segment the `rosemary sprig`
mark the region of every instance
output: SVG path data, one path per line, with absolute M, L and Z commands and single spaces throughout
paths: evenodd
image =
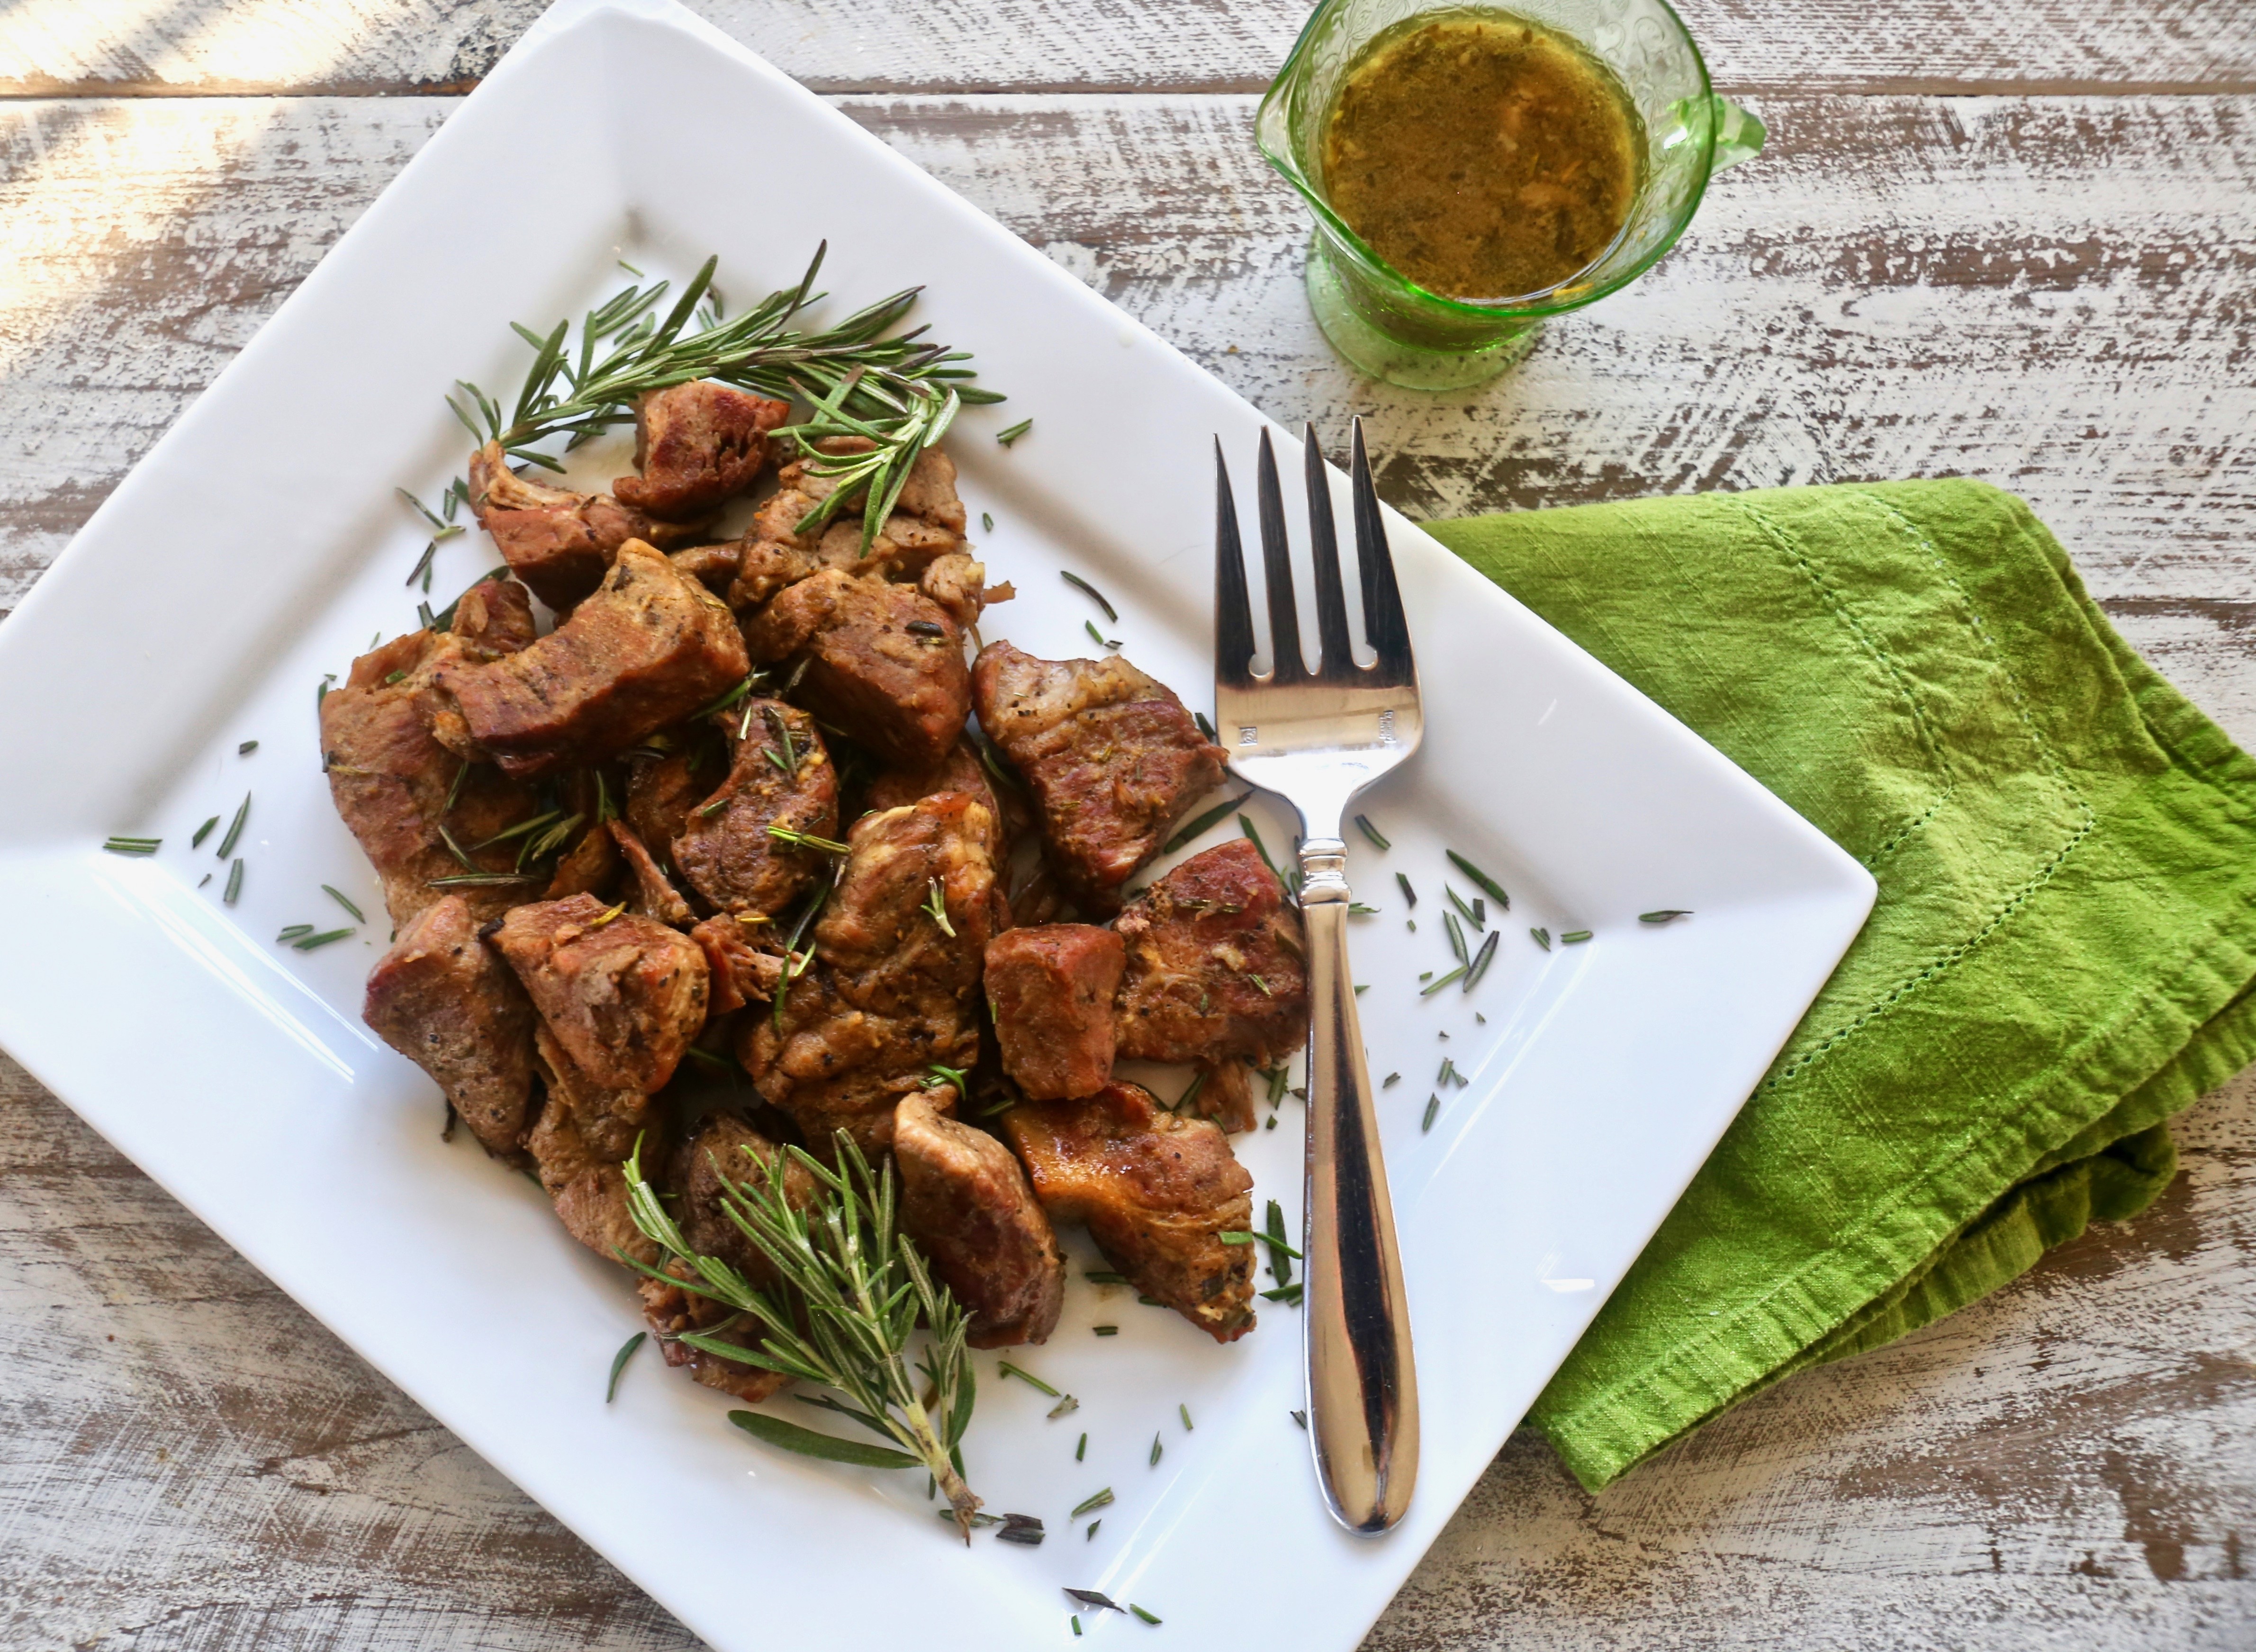
M 704 1353 L 814 1382 L 846 1396 L 828 1403 L 899 1446 L 899 1466 L 924 1466 L 946 1494 L 966 1543 L 980 1502 L 957 1469 L 958 1447 L 973 1412 L 976 1382 L 966 1343 L 968 1316 L 896 1226 L 896 1192 L 891 1160 L 874 1170 L 848 1133 L 835 1137 L 835 1170 L 798 1147 L 784 1149 L 739 1184 L 719 1173 L 722 1210 L 776 1269 L 778 1286 L 758 1290 L 728 1262 L 694 1252 L 639 1169 L 640 1142 L 624 1166 L 630 1213 L 640 1232 L 694 1276 L 687 1281 L 618 1254 L 640 1272 L 757 1318 L 763 1333 L 758 1351 L 706 1334 L 684 1332 L 680 1340 Z M 806 1445 L 782 1435 L 795 1425 L 744 1411 L 730 1420 L 772 1443 L 804 1451 Z M 810 1178 L 813 1195 L 799 1206 L 786 1191 L 786 1170 L 794 1166 Z M 913 1361 L 909 1345 L 921 1318 L 930 1332 L 922 1360 Z M 814 1434 L 841 1448 L 859 1445 Z
M 948 917 L 943 891 L 940 882 L 936 877 L 928 880 L 928 898 L 920 909 L 932 917 L 943 934 L 952 939 L 955 938 L 955 932 Z
M 768 835 L 788 847 L 810 848 L 827 854 L 842 856 L 850 853 L 850 845 L 840 841 L 800 832 L 772 822 L 766 829 Z

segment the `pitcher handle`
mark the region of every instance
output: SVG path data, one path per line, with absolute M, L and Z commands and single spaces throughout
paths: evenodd
M 1760 155 L 1766 136 L 1766 129 L 1760 119 L 1734 102 L 1711 93 L 1710 100 L 1716 133 L 1711 174 Z

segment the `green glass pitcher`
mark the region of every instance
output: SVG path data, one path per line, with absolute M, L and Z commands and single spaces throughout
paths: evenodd
M 1703 59 L 1681 19 L 1664 0 L 1514 0 L 1493 8 L 1425 0 L 1324 0 L 1312 17 L 1258 111 L 1257 137 L 1265 157 L 1305 198 L 1315 218 L 1305 276 L 1312 309 L 1329 341 L 1353 366 L 1378 379 L 1411 388 L 1448 390 L 1484 382 L 1521 357 L 1544 318 L 1594 302 L 1634 279 L 1670 249 L 1691 219 L 1713 172 L 1759 153 L 1766 132 L 1755 116 L 1713 93 Z M 1449 298 L 1418 285 L 1387 264 L 1331 208 L 1322 173 L 1324 130 L 1342 81 L 1372 40 L 1416 20 L 1506 15 L 1535 22 L 1577 42 L 1616 75 L 1639 115 L 1645 144 L 1642 175 L 1621 231 L 1596 262 L 1540 292 L 1476 300 Z

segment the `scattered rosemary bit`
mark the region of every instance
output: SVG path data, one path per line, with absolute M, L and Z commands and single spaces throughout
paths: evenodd
M 640 1170 L 641 1142 L 624 1166 L 629 1212 L 638 1229 L 665 1254 L 688 1264 L 686 1281 L 617 1253 L 638 1271 L 754 1317 L 763 1332 L 758 1350 L 696 1332 L 679 1339 L 701 1353 L 809 1381 L 843 1394 L 851 1404 L 828 1403 L 903 1449 L 881 1452 L 885 1466 L 924 1466 L 945 1493 L 967 1543 L 979 1501 L 955 1466 L 955 1450 L 972 1417 L 976 1386 L 966 1345 L 966 1312 L 895 1229 L 896 1187 L 890 1159 L 874 1170 L 850 1135 L 841 1131 L 834 1140 L 835 1170 L 798 1146 L 782 1149 L 739 1183 L 720 1176 L 723 1210 L 779 1276 L 776 1287 L 758 1290 L 730 1263 L 694 1251 Z M 816 1433 L 758 1413 L 734 1412 L 730 1421 L 775 1445 L 868 1462 L 879 1449 Z M 920 1318 L 930 1329 L 924 1360 L 912 1366 L 909 1346 Z M 805 1192 L 786 1196 L 787 1170 Z
M 1421 989 L 1421 996 L 1430 996 L 1467 974 L 1467 966 L 1461 965 L 1447 974 L 1434 981 Z
M 1195 1074 L 1174 1106 L 1172 1110 L 1179 1114 L 1188 1110 L 1195 1101 L 1202 1089 L 1208 1076 L 1207 1072 L 1202 1071 Z
M 1099 647 L 1109 650 L 1117 650 L 1123 646 L 1118 639 L 1105 639 L 1090 621 L 1084 621 L 1084 628 L 1092 641 Z
M 758 671 L 752 671 L 726 692 L 693 714 L 688 721 L 696 721 L 718 714 L 736 705 L 748 695 L 761 676 Z
M 998 1363 L 998 1372 L 1002 1376 L 1017 1378 L 1052 1398 L 1061 1397 L 1061 1391 L 1005 1359 Z
M 430 575 L 439 540 L 434 538 L 427 542 L 420 556 L 404 583 L 407 587 L 413 587 L 419 578 L 427 580 Z
M 1089 1496 L 1072 1509 L 1069 1518 L 1076 1518 L 1112 1504 L 1115 1501 L 1114 1492 L 1108 1487 Z M 1088 1437 L 1084 1434 L 1082 1438 L 1084 1445 Z
M 994 520 L 991 513 L 982 511 L 980 519 L 982 525 L 983 532 L 992 533 L 994 527 Z
M 1281 1208 L 1278 1201 L 1273 1199 L 1266 1203 L 1265 1239 L 1268 1248 L 1272 1276 L 1280 1287 L 1292 1282 L 1291 1260 L 1301 1257 L 1300 1253 L 1290 1246 Z
M 1305 1431 L 1308 1425 L 1305 1411 L 1296 1409 L 1288 1412 L 1289 1416 L 1295 1421 L 1298 1425 Z
M 240 857 L 232 861 L 222 898 L 226 905 L 235 904 L 241 889 L 243 882 L 244 862 Z
M 208 819 L 191 837 L 191 848 L 200 847 L 201 843 L 218 825 L 220 817 L 215 815 Z
M 1484 929 L 1486 921 L 1486 898 L 1477 896 L 1472 903 L 1474 920 L 1477 927 Z
M 1397 882 L 1404 896 L 1408 907 L 1414 910 L 1418 897 L 1406 875 L 1399 871 L 1395 875 Z
M 1585 942 L 1592 938 L 1593 931 L 1587 930 L 1578 930 L 1562 933 L 1558 938 L 1562 945 L 1572 945 Z
M 1109 1285 L 1126 1285 L 1129 1282 L 1125 1276 L 1118 1272 L 1107 1270 L 1091 1270 L 1085 1273 L 1084 1277 L 1092 1283 Z
M 1085 1459 L 1085 1452 L 1089 1437 L 1085 1431 L 1080 1434 L 1075 1455 L 1075 1459 L 1077 1463 Z
M 1075 1395 L 1067 1394 L 1061 1396 L 1058 1403 L 1050 1409 L 1047 1416 L 1047 1420 L 1055 1420 L 1079 1409 L 1080 1402 Z
M 278 932 L 276 938 L 278 944 L 290 942 L 299 938 L 314 932 L 314 925 L 304 922 L 288 926 Z
M 239 807 L 215 852 L 217 858 L 225 859 L 229 857 L 238 840 L 246 822 L 251 802 L 251 795 L 248 792 Z
M 104 850 L 111 853 L 131 855 L 147 855 L 155 854 L 161 846 L 162 839 L 112 835 L 102 844 Z
M 799 953 L 800 941 L 829 896 L 831 884 L 820 884 L 797 918 L 784 949 L 784 965 L 773 995 L 772 1027 L 779 1038 L 782 1033 L 785 1010 L 790 984 L 811 965 L 811 956 Z
M 1002 1517 L 1001 1529 L 996 1534 L 998 1541 L 1029 1546 L 1040 1546 L 1046 1536 L 1042 1522 L 1038 1517 L 1007 1514 Z
M 209 883 L 213 874 L 207 872 L 200 880 L 196 887 L 200 889 Z
M 955 932 L 948 917 L 943 889 L 939 880 L 934 877 L 928 880 L 928 898 L 920 909 L 930 916 L 942 933 L 951 938 L 955 938 Z
M 1099 1592 L 1068 1587 L 1063 1592 L 1077 1603 L 1089 1607 L 1118 1612 L 1124 1610 L 1107 1596 Z
M 1216 742 L 1217 739 L 1216 729 L 1203 712 L 1194 712 L 1194 721 L 1203 736 L 1210 742 Z
M 541 830 L 558 820 L 560 811 L 548 810 L 502 831 L 485 840 L 470 847 L 469 852 L 474 854 L 505 841 L 518 838 Z
M 1078 1615 L 1075 1614 L 1070 1616 L 1069 1620 L 1071 1624 L 1073 1634 L 1077 1638 L 1081 1637 L 1083 1634 Z
M 1186 1432 L 1195 1431 L 1186 1403 L 1179 1402 L 1179 1415 Z
M 1030 418 L 997 433 L 996 439 L 998 444 L 1008 449 L 1018 439 L 1030 431 L 1033 421 Z
M 1113 604 L 1089 581 L 1068 571 L 1061 570 L 1061 578 L 1068 584 L 1081 591 L 1093 600 L 1105 615 L 1109 622 L 1117 622 L 1120 616 Z
M 319 933 L 307 935 L 291 942 L 293 948 L 301 952 L 309 952 L 319 947 L 351 936 L 357 931 L 352 927 L 344 927 Z
M 1292 1258 L 1301 1259 L 1301 1254 L 1287 1241 L 1281 1227 L 1281 1213 L 1280 1210 L 1274 1230 L 1269 1233 L 1257 1233 L 1250 1231 L 1225 1232 L 1216 1235 L 1220 1243 L 1236 1246 L 1263 1244 Z M 1271 1200 L 1270 1204 L 1273 1210 L 1277 1202 Z
M 239 756 L 247 756 L 257 750 L 260 742 L 254 739 L 239 743 L 237 749 Z
M 697 808 L 694 812 L 698 819 L 703 819 L 730 806 L 735 800 L 733 795 L 724 795 Z
M 1462 990 L 1469 994 L 1484 974 L 1497 949 L 1502 933 L 1500 930 L 1490 932 L 1473 960 Z
M 1498 904 L 1498 910 L 1508 910 L 1511 903 L 1509 896 L 1499 884 L 1456 850 L 1445 850 L 1447 859 Z
M 1094 1334 L 1100 1337 L 1117 1336 L 1119 1328 L 1117 1325 L 1103 1325 L 1091 1327 Z
M 427 881 L 427 886 L 434 888 L 479 887 L 494 887 L 544 881 L 534 875 L 494 872 L 474 872 L 445 876 Z
M 766 829 L 769 835 L 789 847 L 812 848 L 826 854 L 845 855 L 850 852 L 849 845 L 836 840 L 797 832 L 779 824 L 771 824 Z
M 1288 1306 L 1300 1304 L 1303 1299 L 1304 1289 L 1301 1283 L 1297 1282 L 1259 1293 L 1265 1300 L 1280 1302 Z
M 1162 847 L 1161 854 L 1169 854 L 1184 846 L 1238 809 L 1252 795 L 1250 791 L 1199 815 L 1172 836 Z
M 1552 949 L 1550 933 L 1547 928 L 1530 928 L 1529 932 L 1531 937 L 1540 948 L 1547 953 Z
M 1391 1087 L 1398 1082 L 1401 1076 L 1399 1072 L 1391 1072 L 1382 1082 L 1382 1089 Z
M 1439 1099 L 1437 1094 L 1431 1094 L 1421 1121 L 1421 1133 L 1429 1132 L 1438 1113 Z
M 1437 1074 L 1435 1082 L 1437 1086 L 1445 1086 L 1455 1073 L 1455 1069 L 1453 1058 L 1445 1058 Z
M 1445 895 L 1449 903 L 1466 921 L 1475 924 L 1477 928 L 1484 928 L 1484 921 L 1481 914 L 1477 913 L 1453 889 L 1445 882 Z
M 1162 1620 L 1140 1606 L 1132 1602 L 1129 1609 L 1139 1618 L 1147 1624 L 1156 1626 L 1160 1624 Z
M 404 488 L 395 488 L 396 495 L 409 505 L 427 522 L 434 529 L 446 525 L 443 519 L 422 503 L 418 496 Z
M 1391 849 L 1391 843 L 1371 821 L 1367 815 L 1359 813 L 1353 817 L 1354 822 L 1361 832 L 1374 846 L 1382 850 Z
M 1264 863 L 1281 882 L 1286 882 L 1275 861 L 1272 859 L 1262 839 L 1249 816 L 1240 813 L 1238 819 L 1244 835 L 1252 842 Z
M 606 1392 L 606 1404 L 610 1403 L 615 1398 L 621 1376 L 630 1360 L 647 1339 L 647 1332 L 638 1332 L 631 1336 L 617 1353 L 611 1364 Z
M 1693 915 L 1689 909 L 1663 909 L 1639 914 L 1639 923 L 1653 924 L 1663 924 L 1679 917 Z
M 1147 1466 L 1156 1466 L 1163 1457 L 1164 1448 L 1160 1433 L 1156 1432 L 1148 1455 Z
M 1442 914 L 1451 951 L 1461 964 L 1470 964 L 1470 953 L 1463 931 L 1455 912 L 1445 910 Z
M 1368 983 L 1356 985 L 1353 991 L 1358 995 L 1368 990 Z
M 1379 915 L 1381 909 L 1363 903 L 1350 901 L 1349 910 L 1350 916 L 1372 915 Z

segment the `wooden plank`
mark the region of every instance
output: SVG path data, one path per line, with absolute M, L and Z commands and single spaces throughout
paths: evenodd
M 2256 335 L 2256 99 L 1772 98 L 1761 104 L 1779 135 L 1769 157 L 1721 178 L 1686 243 L 1635 287 L 1553 327 L 1527 362 L 1492 387 L 1444 401 L 1364 383 L 1330 356 L 1308 319 L 1299 284 L 1305 218 L 1248 144 L 1246 97 L 844 99 L 848 111 L 1279 417 L 1340 432 L 1351 411 L 1369 417 L 1389 496 L 1415 515 L 1445 515 L 1702 489 L 1958 473 L 1985 476 L 2028 496 L 2136 635 L 2153 635 L 2197 695 L 2245 740 L 2256 728 L 2238 671 L 2252 636 L 2241 610 L 2203 606 L 2245 601 L 2236 552 L 2256 533 L 2256 390 L 2241 370 Z M 1 609 L 451 108 L 447 99 L 28 102 L 0 110 L 0 202 L 18 263 L 0 297 L 0 421 L 18 439 L 0 453 Z
M 1720 85 L 1738 90 L 2013 91 L 2027 94 L 2256 90 L 2256 19 L 2234 0 L 1983 0 L 1871 5 L 1861 0 L 1811 0 L 1788 8 L 1752 0 L 1695 0 L 1681 8 Z M 930 93 L 1051 90 L 1258 91 L 1277 70 L 1308 13 L 1307 0 L 1174 0 L 1161 8 L 1136 0 L 933 0 L 908 8 L 889 0 L 694 0 L 692 8 L 819 91 Z M 0 11 L 0 96 L 428 93 L 465 90 L 543 9 L 542 0 L 196 0 L 166 7 L 100 0 L 19 0 Z

